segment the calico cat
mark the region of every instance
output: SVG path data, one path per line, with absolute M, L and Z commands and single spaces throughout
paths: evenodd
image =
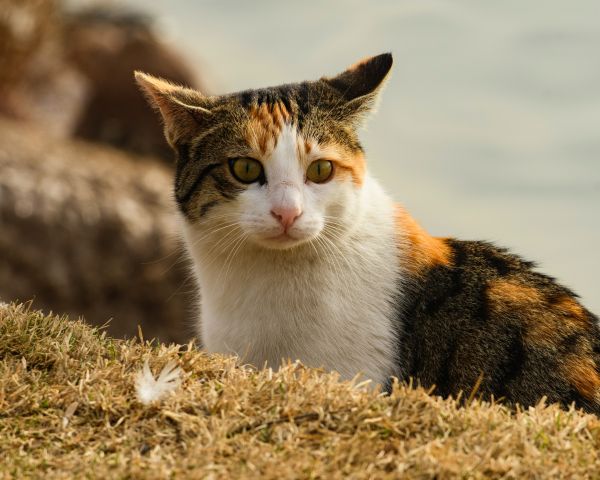
M 219 96 L 207 96 L 136 71 L 137 81 L 164 120 L 166 138 L 176 153 L 175 196 L 182 218 L 183 232 L 201 291 L 201 338 L 210 352 L 232 353 L 257 366 L 277 366 L 284 359 L 299 359 L 306 365 L 338 371 L 344 379 L 360 372 L 375 382 L 389 386 L 390 378 L 414 379 L 443 396 L 470 392 L 476 385 L 480 393 L 527 406 L 546 396 L 548 400 L 600 413 L 600 333 L 597 318 L 579 303 L 574 293 L 533 269 L 533 264 L 489 243 L 432 237 L 370 177 L 356 129 L 373 106 L 392 65 L 391 53 L 362 60 L 335 77 Z

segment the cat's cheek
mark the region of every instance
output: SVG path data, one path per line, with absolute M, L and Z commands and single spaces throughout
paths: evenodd
M 324 223 L 344 223 L 356 213 L 360 198 L 360 190 L 350 181 L 334 179 L 334 180 L 322 185 L 313 185 L 308 189 L 307 200 L 315 210 L 320 212 L 321 216 L 330 220 Z

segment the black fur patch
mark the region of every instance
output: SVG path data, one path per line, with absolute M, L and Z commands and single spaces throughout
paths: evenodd
M 572 402 L 589 411 L 600 413 L 600 405 L 579 393 L 568 377 L 569 371 L 565 363 L 567 354 L 575 354 L 583 359 L 588 358 L 600 366 L 600 331 L 595 317 L 586 310 L 581 326 L 561 320 L 564 316 L 553 310 L 552 301 L 538 303 L 531 310 L 525 305 L 510 305 L 511 299 L 506 298 L 507 308 L 501 314 L 490 307 L 488 284 L 495 281 L 510 281 L 539 291 L 539 297 L 557 300 L 567 298 L 576 301 L 570 291 L 559 285 L 551 278 L 533 271 L 531 263 L 485 242 L 464 242 L 450 239 L 454 262 L 451 266 L 434 266 L 424 276 L 412 278 L 404 287 L 408 293 L 404 299 L 405 307 L 398 309 L 398 362 L 404 381 L 412 377 L 427 388 L 435 385 L 435 394 L 457 396 L 461 391 L 468 396 L 479 377 L 484 375 L 478 393 L 526 406 L 536 404 L 542 396 L 547 396 L 549 402 L 559 402 L 566 406 Z M 554 322 L 549 334 L 557 345 L 551 349 L 547 344 L 548 338 L 542 337 L 538 342 L 530 329 L 537 328 L 536 321 Z

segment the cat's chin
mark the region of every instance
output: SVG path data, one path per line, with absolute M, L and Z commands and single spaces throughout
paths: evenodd
M 294 237 L 288 234 L 281 234 L 276 236 L 266 237 L 253 237 L 252 240 L 261 247 L 274 250 L 285 250 L 293 248 L 310 241 L 313 238 L 309 236 L 302 238 Z

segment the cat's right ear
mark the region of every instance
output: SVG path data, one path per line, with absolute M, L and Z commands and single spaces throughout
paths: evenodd
M 210 110 L 206 108 L 207 104 L 205 97 L 195 90 L 175 85 L 165 80 L 141 72 L 135 71 L 135 78 L 138 84 L 152 106 L 159 110 L 163 120 L 165 136 L 171 147 L 191 139 L 199 132 L 212 114 Z
M 393 64 L 392 53 L 385 53 L 376 56 L 363 59 L 350 67 L 339 75 L 332 77 L 325 77 L 321 80 L 335 89 L 342 98 L 342 102 L 336 102 L 335 108 L 341 116 L 355 123 L 360 123 L 366 114 L 374 108 L 380 92 L 389 74 Z

